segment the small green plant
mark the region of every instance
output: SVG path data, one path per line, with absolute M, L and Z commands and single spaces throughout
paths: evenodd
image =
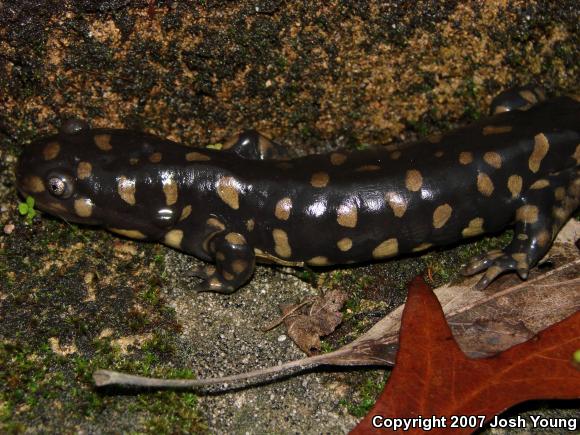
M 574 363 L 580 365 L 580 348 L 573 353 L 573 359 Z
M 333 351 L 333 347 L 331 344 L 324 341 L 322 341 L 321 344 L 321 353 L 326 354 L 324 353 L 329 353 Z
M 37 213 L 34 208 L 35 202 L 34 197 L 28 196 L 25 201 L 18 204 L 18 210 L 21 215 L 26 217 L 26 221 L 30 223 Z

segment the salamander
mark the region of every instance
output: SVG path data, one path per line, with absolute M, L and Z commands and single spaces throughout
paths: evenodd
M 93 129 L 79 120 L 66 121 L 58 134 L 35 141 L 24 149 L 17 166 L 17 187 L 22 195 L 34 197 L 39 209 L 72 222 L 101 226 L 129 238 L 161 242 L 212 264 L 194 270 L 192 274 L 202 279 L 195 290 L 231 293 L 250 280 L 257 260 L 292 266 L 323 266 L 366 262 L 417 252 L 514 226 L 514 238 L 504 250 L 494 250 L 474 259 L 463 269 L 466 275 L 486 271 L 477 286 L 482 289 L 503 272 L 514 271 L 525 280 L 531 267 L 537 264 L 580 201 L 580 102 L 570 96 L 545 99 L 542 92 L 526 86 L 502 93 L 492 103 L 492 116 L 448 133 L 413 142 L 354 152 L 339 151 L 288 159 L 285 148 L 257 132 L 248 130 L 223 143 L 222 150 L 189 147 L 142 132 L 111 129 Z

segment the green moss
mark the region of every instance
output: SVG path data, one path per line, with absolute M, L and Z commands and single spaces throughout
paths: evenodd
M 152 395 L 142 395 L 139 399 L 139 404 L 149 412 L 150 416 L 144 423 L 145 431 L 152 433 L 167 433 L 182 434 L 199 433 L 207 428 L 201 421 L 196 411 L 197 401 L 197 397 L 193 394 L 189 393 L 161 392 L 157 392 Z
M 321 353 L 329 353 L 333 351 L 334 350 L 333 346 L 329 342 L 323 341 L 321 343 Z
M 357 392 L 352 400 L 342 399 L 340 400 L 340 404 L 345 407 L 350 414 L 356 417 L 361 418 L 367 414 L 376 402 L 386 383 L 388 376 L 380 375 L 378 377 L 376 373 L 368 373 Z
M 95 369 L 104 367 L 130 371 L 135 373 L 168 377 L 193 378 L 190 370 L 178 370 L 163 367 L 159 352 L 167 352 L 165 345 L 159 346 L 165 340 L 158 337 L 143 345 L 145 351 L 137 358 L 124 355 L 115 347 L 105 340 L 95 341 L 95 354 L 91 357 L 79 355 L 62 357 L 53 353 L 47 344 L 36 348 L 18 343 L 0 342 L 0 431 L 4 433 L 19 433 L 34 427 L 36 415 L 51 415 L 51 427 L 54 429 L 95 418 L 104 410 L 133 415 L 135 421 L 129 427 L 147 433 L 184 433 L 199 432 L 205 429 L 197 411 L 197 397 L 190 393 L 160 392 L 152 394 L 146 393 L 130 396 L 104 395 L 92 387 L 92 374 Z
M 99 415 L 115 416 L 120 431 L 179 433 L 186 431 L 200 432 L 204 427 L 197 412 L 194 395 L 169 394 L 110 395 L 94 389 L 91 374 L 98 368 L 114 369 L 145 375 L 172 377 L 176 374 L 172 366 L 177 365 L 175 312 L 164 301 L 160 289 L 163 279 L 164 261 L 163 248 L 142 244 L 137 255 L 115 255 L 113 237 L 106 232 L 82 230 L 55 220 L 34 218 L 31 224 L 18 223 L 16 231 L 19 237 L 7 238 L 3 247 L 4 261 L 0 262 L 0 281 L 7 297 L 1 302 L 10 308 L 0 326 L 0 336 L 5 339 L 0 345 L 0 433 L 33 432 L 42 426 L 43 431 L 75 431 L 78 425 L 108 431 L 107 420 L 99 421 Z M 151 334 L 151 338 L 122 352 L 115 339 L 134 334 Z M 89 271 L 94 274 L 95 300 L 87 300 L 87 287 L 83 279 Z M 54 353 L 48 343 L 57 338 L 62 350 L 72 345 L 74 352 L 62 355 Z M 98 338 L 105 327 L 113 332 L 106 338 Z M 19 288 L 3 284 L 19 281 Z M 51 256 L 51 263 L 45 264 L 47 255 Z M 191 378 L 191 373 L 177 373 Z M 64 255 L 68 261 L 58 263 Z M 144 263 L 154 267 L 141 267 Z

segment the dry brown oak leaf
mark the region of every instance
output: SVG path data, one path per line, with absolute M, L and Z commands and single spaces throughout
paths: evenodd
M 342 315 L 340 311 L 342 307 L 348 298 L 346 294 L 341 291 L 335 290 L 329 292 L 322 296 L 314 299 L 309 308 L 307 305 L 300 307 L 301 304 L 283 305 L 281 308 L 282 313 L 285 317 L 284 322 L 289 336 L 307 355 L 314 355 L 319 353 L 321 349 L 321 344 L 320 337 L 326 336 L 333 332 L 338 325 L 342 322 Z M 303 308 L 305 312 L 297 311 L 291 312 L 298 308 Z
M 462 352 L 453 337 L 437 298 L 420 276 L 412 281 L 402 319 L 399 350 L 396 359 L 396 364 L 378 401 L 368 414 L 350 434 L 384 433 L 390 431 L 382 427 L 378 429 L 372 426 L 373 417 L 379 415 L 385 419 L 424 417 L 446 417 L 446 426 L 450 426 L 450 416 L 485 416 L 485 422 L 515 404 L 534 399 L 569 399 L 580 398 L 580 370 L 573 365 L 573 354 L 580 346 L 580 311 L 543 331 L 534 338 L 511 348 L 493 357 L 484 359 L 469 359 Z M 470 433 L 478 428 L 452 429 L 448 427 L 430 430 L 430 434 L 451 433 L 455 434 Z M 409 430 L 407 434 L 426 433 L 420 428 Z

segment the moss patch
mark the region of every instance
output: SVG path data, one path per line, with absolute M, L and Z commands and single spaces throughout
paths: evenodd
M 191 394 L 163 393 L 131 395 L 104 395 L 93 388 L 91 375 L 98 367 L 124 370 L 145 375 L 191 377 L 191 373 L 177 371 L 172 367 L 179 366 L 175 352 L 178 328 L 172 309 L 167 306 L 160 293 L 163 277 L 163 255 L 159 247 L 118 240 L 104 233 L 71 228 L 56 221 L 35 219 L 32 225 L 26 225 L 23 217 L 15 230 L 19 237 L 11 237 L 1 245 L 5 260 L 0 268 L 0 280 L 3 290 L 0 309 L 4 314 L 0 327 L 0 376 L 1 430 L 18 433 L 30 429 L 54 432 L 64 430 L 72 431 L 90 427 L 108 431 L 108 419 L 114 417 L 119 430 L 137 430 L 149 433 L 166 432 L 185 433 L 200 431 L 205 427 L 196 411 L 196 397 Z M 105 270 L 102 258 L 108 258 Z

